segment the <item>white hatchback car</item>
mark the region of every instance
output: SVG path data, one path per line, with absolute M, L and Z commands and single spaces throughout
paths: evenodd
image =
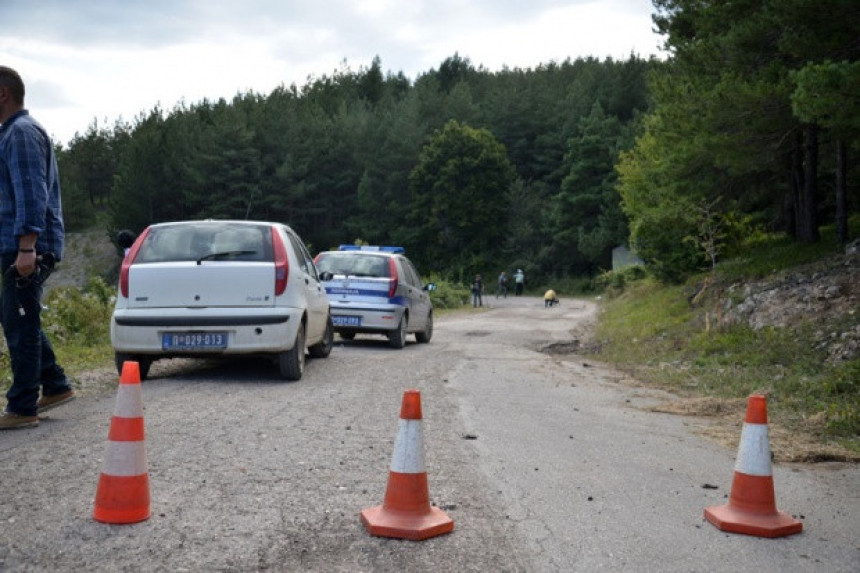
M 304 372 L 306 350 L 314 357 L 327 357 L 332 350 L 333 330 L 327 297 L 310 254 L 297 234 L 287 225 L 267 222 L 218 220 L 203 220 L 154 224 L 145 229 L 130 248 L 122 264 L 118 296 L 111 322 L 111 338 L 118 370 L 127 359 L 139 361 L 141 378 L 145 378 L 154 359 L 174 357 L 209 357 L 223 355 L 265 355 L 273 357 L 284 379 L 299 380 Z

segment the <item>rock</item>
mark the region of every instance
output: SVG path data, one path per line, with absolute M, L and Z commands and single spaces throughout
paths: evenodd
M 815 347 L 827 352 L 832 361 L 851 360 L 860 354 L 860 330 L 856 310 L 860 305 L 860 238 L 846 248 L 846 255 L 840 255 L 761 280 L 728 286 L 726 300 L 723 304 L 723 323 L 728 325 L 735 324 L 745 324 L 757 330 L 769 327 L 791 328 L 804 323 L 816 325 Z M 833 332 L 833 324 L 840 324 L 838 332 Z

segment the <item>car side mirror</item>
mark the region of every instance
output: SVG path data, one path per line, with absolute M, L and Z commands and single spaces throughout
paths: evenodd
M 428 284 L 424 286 L 424 290 L 431 292 L 436 290 L 437 286 L 435 283 L 428 283 Z
M 326 282 L 332 280 L 334 276 L 332 272 L 328 271 L 324 271 L 319 274 L 319 277 L 321 281 Z

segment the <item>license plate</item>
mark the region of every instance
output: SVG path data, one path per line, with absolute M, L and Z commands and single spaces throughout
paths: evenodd
M 184 333 L 164 333 L 162 336 L 162 348 L 165 350 L 204 350 L 223 349 L 227 347 L 228 336 L 226 332 L 188 332 Z
M 348 316 L 332 315 L 332 322 L 334 326 L 361 326 L 361 317 L 357 316 Z

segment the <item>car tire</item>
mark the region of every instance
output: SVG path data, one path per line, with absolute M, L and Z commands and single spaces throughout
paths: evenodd
M 285 379 L 294 381 L 300 380 L 303 374 L 305 363 L 305 329 L 304 324 L 300 323 L 294 344 L 290 350 L 278 354 L 278 363 L 281 377 Z
M 407 318 L 405 314 L 401 318 L 398 327 L 390 331 L 388 335 L 389 339 L 389 347 L 396 349 L 401 349 L 405 346 L 407 330 Z
M 308 351 L 312 358 L 325 358 L 329 356 L 333 347 L 334 331 L 330 315 L 327 319 L 325 331 L 323 338 L 320 342 L 309 347 Z
M 355 338 L 356 334 L 353 332 L 340 332 L 338 333 L 341 339 L 346 340 L 352 340 Z
M 152 359 L 132 355 L 123 353 L 115 353 L 115 363 L 117 370 L 120 375 L 122 374 L 123 366 L 124 362 L 129 361 L 136 361 L 139 366 L 140 382 L 144 381 L 147 377 L 152 363 Z
M 431 310 L 427 317 L 425 329 L 424 331 L 418 332 L 415 334 L 417 342 L 422 343 L 427 343 L 431 340 L 433 332 L 433 314 Z

